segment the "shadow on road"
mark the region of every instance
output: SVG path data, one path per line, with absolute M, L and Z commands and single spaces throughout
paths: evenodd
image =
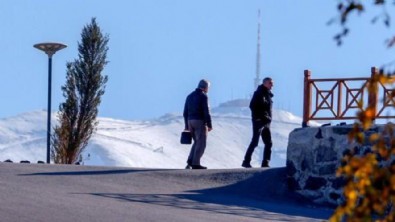
M 112 198 L 124 201 L 175 207 L 185 209 L 197 210 L 248 217 L 265 219 L 275 221 L 307 221 L 303 217 L 326 220 L 332 215 L 333 209 L 326 208 L 315 206 L 299 196 L 291 193 L 287 189 L 285 169 L 279 168 L 255 172 L 252 177 L 224 186 L 206 189 L 183 191 L 186 193 L 176 194 L 131 194 L 109 193 L 91 193 L 91 195 L 107 198 Z
M 264 219 L 272 221 L 298 221 L 297 216 L 311 216 L 310 214 L 301 212 L 295 213 L 297 212 L 292 213 L 290 209 L 285 209 L 284 206 L 276 206 L 272 204 L 232 197 L 219 198 L 215 196 L 207 197 L 203 197 L 199 194 L 113 194 L 97 193 L 92 195 L 94 195 L 102 197 L 118 199 L 123 201 L 136 202 L 164 206 L 168 206 L 182 209 L 197 210 L 215 213 L 223 214 L 236 215 L 242 217 L 246 217 Z M 301 217 L 299 221 L 306 221 Z M 289 215 L 294 215 L 291 220 Z M 329 218 L 324 216 L 318 218 Z M 278 215 L 283 214 L 285 215 Z

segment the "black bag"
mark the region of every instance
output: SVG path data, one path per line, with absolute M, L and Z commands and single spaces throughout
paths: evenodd
M 191 144 L 192 142 L 192 133 L 189 131 L 183 131 L 181 134 L 180 143 L 183 144 Z

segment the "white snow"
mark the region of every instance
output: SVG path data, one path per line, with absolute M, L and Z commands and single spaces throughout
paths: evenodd
M 92 137 L 83 154 L 83 165 L 119 166 L 153 168 L 184 168 L 191 145 L 180 145 L 179 138 L 184 126 L 182 114 L 167 114 L 159 118 L 147 121 L 140 120 L 128 121 L 106 118 L 98 118 L 99 122 L 98 129 Z M 212 110 L 213 131 L 209 133 L 206 150 L 200 163 L 210 168 L 239 168 L 243 159 L 245 151 L 250 141 L 252 132 L 250 113 L 248 107 L 217 107 Z M 24 160 L 28 160 L 34 163 L 40 160 L 46 161 L 46 111 L 36 111 L 18 115 L 14 117 L 0 119 L 0 161 L 10 160 L 17 162 Z M 301 126 L 302 119 L 288 112 L 281 110 L 273 110 L 272 130 L 273 148 L 271 166 L 276 167 L 285 166 L 288 135 L 292 130 Z M 252 166 L 259 167 L 262 159 L 263 149 L 263 144 L 261 140 L 253 155 Z M 52 113 L 52 126 L 56 125 L 56 113 Z

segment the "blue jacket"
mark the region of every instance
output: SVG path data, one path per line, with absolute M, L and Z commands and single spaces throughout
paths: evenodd
M 207 126 L 207 127 L 212 128 L 211 116 L 210 114 L 208 100 L 208 96 L 204 93 L 202 89 L 197 88 L 197 89 L 188 95 L 185 103 L 183 115 L 185 124 L 185 129 L 188 129 L 188 120 L 203 120 Z

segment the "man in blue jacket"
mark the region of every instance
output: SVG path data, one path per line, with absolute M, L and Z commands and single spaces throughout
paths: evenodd
M 183 117 L 184 117 L 185 129 L 186 131 L 190 131 L 194 142 L 191 148 L 187 163 L 186 169 L 207 169 L 207 167 L 201 165 L 200 160 L 205 150 L 206 146 L 207 136 L 208 132 L 212 130 L 211 116 L 209 110 L 208 97 L 207 95 L 210 84 L 207 80 L 203 79 L 199 83 L 197 88 L 191 93 L 187 96 L 184 108 Z
M 253 135 L 249 146 L 246 152 L 244 159 L 242 163 L 242 167 L 249 168 L 253 167 L 250 165 L 252 155 L 259 142 L 259 136 L 261 136 L 264 143 L 265 144 L 264 149 L 263 159 L 261 167 L 269 167 L 269 162 L 271 158 L 271 154 L 272 142 L 271 135 L 270 126 L 272 119 L 272 99 L 273 95 L 271 91 L 273 86 L 273 82 L 270 77 L 266 77 L 261 85 L 257 89 L 254 93 L 252 98 L 250 102 L 250 106 L 252 117 Z

